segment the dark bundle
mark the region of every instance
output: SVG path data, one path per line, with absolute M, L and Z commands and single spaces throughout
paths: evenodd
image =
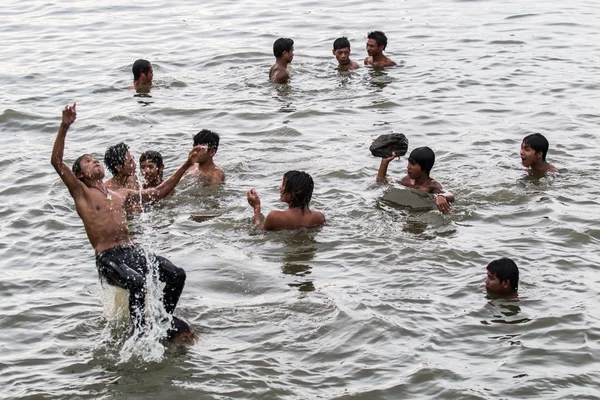
M 408 139 L 402 134 L 393 133 L 391 134 L 384 134 L 375 139 L 370 147 L 370 150 L 373 156 L 384 158 L 391 157 L 393 151 L 398 157 L 406 154 L 408 147 Z

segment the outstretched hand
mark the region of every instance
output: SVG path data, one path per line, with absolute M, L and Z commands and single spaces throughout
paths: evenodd
M 249 205 L 253 208 L 260 207 L 261 202 L 259 197 L 255 189 L 253 188 L 247 192 L 247 198 Z
M 193 147 L 188 156 L 188 162 L 189 164 L 193 164 L 197 163 L 199 158 L 203 155 L 207 153 L 207 146 L 205 145 L 198 145 L 194 147 Z
M 74 103 L 73 106 L 66 106 L 62 113 L 62 123 L 65 125 L 69 126 L 75 121 L 76 117 L 76 103 Z

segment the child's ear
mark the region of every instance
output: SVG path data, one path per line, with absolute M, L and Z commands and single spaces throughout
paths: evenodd
M 217 150 L 215 149 L 211 149 L 210 151 L 209 149 L 209 154 L 210 156 L 214 156 L 216 154 Z
M 505 289 L 509 289 L 510 287 L 510 281 L 507 279 L 501 282 L 501 284 L 502 288 Z
M 541 151 L 537 151 L 539 152 L 535 152 L 535 156 L 540 159 L 542 158 L 543 154 L 543 152 Z

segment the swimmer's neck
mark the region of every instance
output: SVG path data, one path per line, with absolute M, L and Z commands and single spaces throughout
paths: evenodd
M 275 64 L 281 66 L 285 68 L 287 68 L 288 63 L 289 64 L 284 57 L 280 57 L 282 58 L 276 58 L 276 60 Z
M 115 183 L 122 187 L 126 186 L 128 181 L 131 176 L 132 175 L 114 175 L 112 179 Z
M 211 158 L 206 161 L 202 163 L 198 162 L 197 165 L 197 169 L 201 171 L 203 170 L 207 170 L 212 169 L 215 165 L 215 164 L 212 158 Z
M 412 180 L 414 185 L 419 185 L 427 183 L 428 183 L 433 179 L 429 176 L 424 174 L 420 177 Z
M 85 180 L 85 183 L 88 188 L 95 188 L 104 192 L 108 191 L 107 190 L 101 178 L 97 180 Z

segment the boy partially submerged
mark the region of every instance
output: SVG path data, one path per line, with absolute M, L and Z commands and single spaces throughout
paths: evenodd
M 310 228 L 324 225 L 326 221 L 323 213 L 309 209 L 309 205 L 312 195 L 314 184 L 311 176 L 305 172 L 301 171 L 289 171 L 284 174 L 282 183 L 280 187 L 280 200 L 288 204 L 288 210 L 280 211 L 270 211 L 261 227 L 261 203 L 258 195 L 254 188 L 248 191 L 247 196 L 248 202 L 254 211 L 254 216 L 253 220 L 254 224 L 265 230 L 275 230 L 305 228 Z
M 400 183 L 406 187 L 415 189 L 421 191 L 434 194 L 436 199 L 436 205 L 439 211 L 445 214 L 450 212 L 451 208 L 450 203 L 455 200 L 454 195 L 449 192 L 445 192 L 440 184 L 429 176 L 431 170 L 435 162 L 435 155 L 432 149 L 428 147 L 420 147 L 413 150 L 408 158 L 407 171 L 407 175 L 403 177 Z M 393 159 L 397 158 L 396 154 L 392 152 L 392 156 L 384 159 L 383 157 L 375 180 L 379 183 L 387 183 L 386 175 L 389 164 Z

